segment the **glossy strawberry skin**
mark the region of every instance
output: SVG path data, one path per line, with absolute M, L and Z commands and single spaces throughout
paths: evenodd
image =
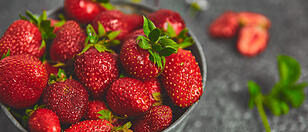
M 242 12 L 238 13 L 238 15 L 239 23 L 243 26 L 259 26 L 264 28 L 265 29 L 269 29 L 271 25 L 271 23 L 269 19 L 265 16 L 261 14 L 252 12 Z
M 28 126 L 31 132 L 61 132 L 61 128 L 59 119 L 57 115 L 52 111 L 48 109 L 42 108 L 43 109 L 38 109 L 32 113 L 30 117 L 28 122 Z
M 106 11 L 107 10 L 98 3 L 91 0 L 65 0 L 64 4 L 64 8 L 66 13 L 69 17 L 74 19 L 81 23 L 86 24 L 92 22 L 95 17 L 100 13 L 104 11 Z
M 88 94 L 86 90 L 80 83 L 76 81 L 71 79 L 68 79 L 63 82 L 57 82 L 48 86 L 44 92 L 43 101 L 47 106 L 47 108 L 48 108 L 55 112 L 58 116 L 62 124 L 70 124 L 74 123 L 78 121 L 83 117 L 86 112 L 89 100 L 88 99 Z
M 145 86 L 148 90 L 152 101 L 154 102 L 158 102 L 154 99 L 154 95 L 158 93 L 161 93 L 161 88 L 160 83 L 156 77 L 155 79 L 144 81 Z
M 88 107 L 88 109 L 86 113 L 85 118 L 89 120 L 97 120 L 101 119 L 98 117 L 102 115 L 98 114 L 99 111 L 104 110 L 108 110 L 108 109 L 104 102 L 97 100 L 92 100 L 94 101 L 90 101 Z
M 113 127 L 113 125 L 109 122 L 106 120 L 84 120 L 86 121 L 82 121 L 75 124 L 71 126 L 69 126 L 71 127 L 67 129 L 63 132 L 111 132 L 111 131 Z
M 10 50 L 10 55 L 26 54 L 30 54 L 34 56 L 39 58 L 40 57 L 44 54 L 45 48 L 45 47 L 39 48 L 41 47 L 42 39 L 41 34 L 39 30 L 35 25 L 28 21 L 24 20 L 18 20 L 14 22 L 9 26 L 9 27 L 1 38 L 0 41 L 0 55 L 6 54 L 5 53 L 9 50 Z
M 226 11 L 228 12 L 225 12 L 218 18 L 213 22 L 212 23 L 209 28 L 209 32 L 211 36 L 219 38 L 230 38 L 235 36 L 238 28 L 239 26 L 238 17 L 237 13 L 230 11 Z
M 99 52 L 94 48 L 90 48 L 90 49 L 81 55 L 76 56 L 76 58 L 74 62 L 75 71 L 76 75 L 79 79 L 82 82 L 95 98 L 97 98 L 102 97 L 104 93 L 110 84 L 116 79 L 117 79 L 119 72 L 117 65 L 117 60 L 115 56 L 110 53 L 106 52 Z
M 148 110 L 149 110 L 153 103 L 150 98 L 149 93 L 146 89 L 143 82 L 140 81 L 136 79 L 125 77 L 119 79 L 112 83 L 110 87 L 107 92 L 106 98 L 108 105 L 111 109 L 111 110 L 117 114 L 122 115 L 133 116 L 137 116 L 142 114 Z
M 154 12 L 149 15 L 149 19 L 155 24 L 155 26 L 164 30 L 167 31 L 168 23 L 170 23 L 174 30 L 176 34 L 179 34 L 182 30 L 186 28 L 186 26 L 183 19 L 182 18 L 179 13 L 175 12 L 171 10 L 165 9 L 161 9 Z
M 149 53 L 148 51 L 141 48 L 139 46 L 136 41 L 138 35 L 136 34 L 132 34 L 132 37 L 129 38 L 124 41 L 122 47 L 121 46 L 120 57 L 121 63 L 126 71 L 127 72 L 131 75 L 138 79 L 143 80 L 148 80 L 156 78 L 158 76 L 159 70 L 155 64 L 149 59 Z
M 47 84 L 48 79 L 48 75 L 45 66 L 41 63 L 39 59 L 31 55 L 25 54 L 26 55 L 21 55 L 9 56 L 5 58 L 0 61 L 0 99 L 1 103 L 2 103 L 17 109 L 29 107 L 36 103 L 40 97 L 43 91 Z
M 170 107 L 169 106 L 161 105 L 159 106 L 154 106 L 140 119 L 135 122 L 134 131 L 135 132 L 160 132 L 167 128 L 172 122 L 172 111 Z
M 84 44 L 86 36 L 82 29 L 80 27 L 77 22 L 73 21 L 68 21 L 59 29 L 58 30 L 56 34 L 56 38 L 54 39 L 52 44 L 50 48 L 50 56 L 52 60 L 56 61 L 65 62 L 71 59 L 77 54 L 81 52 L 84 46 Z
M 179 49 L 177 53 L 166 57 L 166 65 L 161 77 L 161 81 L 172 101 L 175 105 L 182 107 L 188 107 L 190 106 L 197 101 L 198 101 L 203 92 L 202 85 L 202 78 L 198 64 L 195 59 L 195 58 L 191 53 L 191 52 L 187 50 Z
M 136 26 L 140 25 L 142 24 L 135 24 L 139 22 L 133 22 L 132 19 L 128 19 L 127 20 L 128 16 L 120 11 L 116 10 L 109 10 L 111 11 L 106 11 L 101 13 L 93 20 L 92 24 L 93 26 L 96 30 L 97 32 L 98 26 L 98 22 L 100 22 L 103 26 L 105 28 L 106 32 L 113 31 L 121 31 L 121 33 L 117 36 L 116 40 L 117 39 L 123 40 L 127 34 L 128 34 L 136 28 Z
M 265 50 L 267 43 L 269 37 L 268 30 L 265 29 L 259 26 L 245 26 L 240 30 L 237 44 L 237 48 L 240 53 L 246 56 L 251 57 L 255 56 Z

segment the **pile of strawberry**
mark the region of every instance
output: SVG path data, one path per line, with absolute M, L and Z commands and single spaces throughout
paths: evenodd
M 219 38 L 231 38 L 235 36 L 237 32 L 238 28 L 240 28 L 239 34 L 238 37 L 237 48 L 240 53 L 246 56 L 251 57 L 255 56 L 260 53 L 266 48 L 268 39 L 269 38 L 268 29 L 270 28 L 271 24 L 270 20 L 268 18 L 261 14 L 250 12 L 240 12 L 238 13 L 230 11 L 228 11 L 224 13 L 210 25 L 209 32 L 211 36 Z
M 103 0 L 99 1 L 83 0 L 65 0 L 64 7 L 68 21 L 48 19 L 45 11 L 39 17 L 28 12 L 18 20 L 12 23 L 0 39 L 0 52 L 3 56 L 0 62 L 0 102 L 11 108 L 25 111 L 27 118 L 27 126 L 30 131 L 37 132 L 43 132 L 48 131 L 59 132 L 64 129 L 68 132 L 85 131 L 99 131 L 103 132 L 116 131 L 129 131 L 144 132 L 161 131 L 168 127 L 175 119 L 176 109 L 185 109 L 198 101 L 203 92 L 202 85 L 202 78 L 198 64 L 192 53 L 184 49 L 194 43 L 189 36 L 183 20 L 179 14 L 170 10 L 161 9 L 143 17 L 137 14 L 126 14 L 118 10 L 114 10 L 110 4 Z

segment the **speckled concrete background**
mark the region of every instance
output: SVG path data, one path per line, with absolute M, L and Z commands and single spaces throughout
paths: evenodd
M 248 91 L 245 83 L 249 80 L 256 80 L 264 89 L 264 93 L 269 88 L 273 86 L 275 81 L 278 80 L 276 65 L 276 55 L 283 54 L 293 56 L 301 63 L 302 69 L 302 76 L 301 80 L 308 80 L 308 0 L 208 0 L 209 5 L 209 9 L 194 16 L 192 16 L 188 6 L 185 4 L 184 0 L 161 0 L 160 7 L 172 9 L 178 11 L 184 18 L 188 27 L 190 27 L 204 47 L 204 51 L 207 57 L 208 71 L 207 90 L 197 107 L 189 116 L 183 131 L 188 132 L 249 132 L 257 132 L 264 131 L 256 109 L 252 110 L 248 109 Z M 235 47 L 236 39 L 228 40 L 217 40 L 208 36 L 207 31 L 208 25 L 225 10 L 242 11 L 252 11 L 261 13 L 269 17 L 272 22 L 272 27 L 270 30 L 270 39 L 269 44 L 265 52 L 254 58 L 247 58 L 242 56 L 237 52 Z M 62 5 L 63 0 L 0 0 L 0 33 L 3 33 L 10 23 L 17 19 L 19 13 L 23 13 L 26 8 L 37 13 L 44 9 L 51 9 Z M 308 100 L 307 98 L 302 107 L 298 109 L 291 109 L 288 115 L 277 117 L 268 114 L 273 132 L 304 132 L 308 131 Z M 8 131 L 13 132 L 18 131 L 5 116 L 0 110 L 0 131 Z M 143 3 L 152 4 L 152 0 L 147 0 Z M 305 93 L 308 94 L 307 88 Z

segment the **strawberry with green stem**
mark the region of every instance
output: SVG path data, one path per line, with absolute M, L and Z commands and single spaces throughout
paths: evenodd
M 178 44 L 167 35 L 163 34 L 160 29 L 156 28 L 156 26 L 146 17 L 144 17 L 144 21 L 143 30 L 144 34 L 137 35 L 133 35 L 124 42 L 120 52 L 120 56 L 121 62 L 123 66 L 128 73 L 136 78 L 143 80 L 149 80 L 158 77 L 160 73 L 164 67 L 166 62 L 165 57 L 177 52 L 177 50 L 181 45 Z
M 63 70 L 61 69 L 60 68 L 57 76 L 50 76 L 49 84 L 47 88 L 45 89 L 43 97 L 43 101 L 46 105 L 46 106 L 57 114 L 61 123 L 66 124 L 70 124 L 74 123 L 78 121 L 83 117 L 86 112 L 89 100 L 88 92 L 87 91 L 82 84 L 81 85 L 78 81 L 71 79 L 67 79 L 65 74 Z
M 259 85 L 252 81 L 248 81 L 248 85 L 250 96 L 249 107 L 252 108 L 256 106 L 260 115 L 266 131 L 269 132 L 271 131 L 265 111 L 264 106 L 268 107 L 269 109 L 274 115 L 279 116 L 282 114 L 287 114 L 290 109 L 288 103 L 293 107 L 298 108 L 304 102 L 305 98 L 304 88 L 308 86 L 306 82 L 299 83 L 297 82 L 300 77 L 300 64 L 294 59 L 288 56 L 280 55 L 282 56 L 278 56 L 278 67 L 280 79 L 271 90 L 269 94 L 264 95 L 261 91 Z
M 0 55 L 5 54 L 9 49 L 11 53 L 11 55 L 24 54 L 30 54 L 39 58 L 43 56 L 45 50 L 46 44 L 45 40 L 52 39 L 56 36 L 53 32 L 54 27 L 51 27 L 50 20 L 47 19 L 46 11 L 42 11 L 44 12 L 38 17 L 34 15 L 29 11 L 26 11 L 26 13 L 27 17 L 20 15 L 21 20 L 18 20 L 12 23 L 1 38 L 0 41 Z
M 109 46 L 116 45 L 120 43 L 120 41 L 115 39 L 119 32 L 115 31 L 116 32 L 106 32 L 103 26 L 99 22 L 98 30 L 97 34 L 91 25 L 87 25 L 87 31 L 88 37 L 86 38 L 86 42 L 85 47 L 79 55 L 77 55 L 74 61 L 74 68 L 76 75 L 80 81 L 84 84 L 94 97 L 95 98 L 101 98 L 104 93 L 108 87 L 114 80 L 118 78 L 119 71 L 117 65 L 117 60 L 116 56 L 114 52 L 108 48 Z

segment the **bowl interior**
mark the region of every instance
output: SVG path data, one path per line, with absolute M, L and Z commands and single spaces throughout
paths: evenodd
M 168 99 L 164 102 L 171 107 L 173 111 L 173 124 L 164 131 L 171 131 L 179 127 L 183 121 L 196 106 L 198 102 L 187 108 L 181 108 L 176 106 L 172 104 L 170 99 Z M 143 15 L 146 15 L 156 10 L 155 8 L 144 5 L 138 4 L 122 1 L 112 1 L 113 5 L 115 5 L 116 9 L 118 9 L 126 13 L 135 13 Z M 194 45 L 188 48 L 188 49 L 192 51 L 192 53 L 195 57 L 199 65 L 203 79 L 203 89 L 205 92 L 206 72 L 206 62 L 202 47 L 197 39 L 194 34 L 190 31 L 189 32 L 190 36 L 194 39 L 195 43 Z M 22 131 L 26 131 L 26 124 L 19 115 L 23 115 L 24 114 L 24 110 L 20 110 L 12 109 L 8 110 L 7 107 L 1 104 L 1 107 L 4 112 L 8 117 L 16 126 L 18 128 Z M 49 10 L 47 13 L 49 18 L 57 18 L 59 14 L 64 14 L 64 12 L 63 8 L 55 8 L 57 9 Z M 48 44 L 52 43 L 48 41 L 47 46 L 48 48 Z M 63 126 L 66 127 L 68 126 Z

